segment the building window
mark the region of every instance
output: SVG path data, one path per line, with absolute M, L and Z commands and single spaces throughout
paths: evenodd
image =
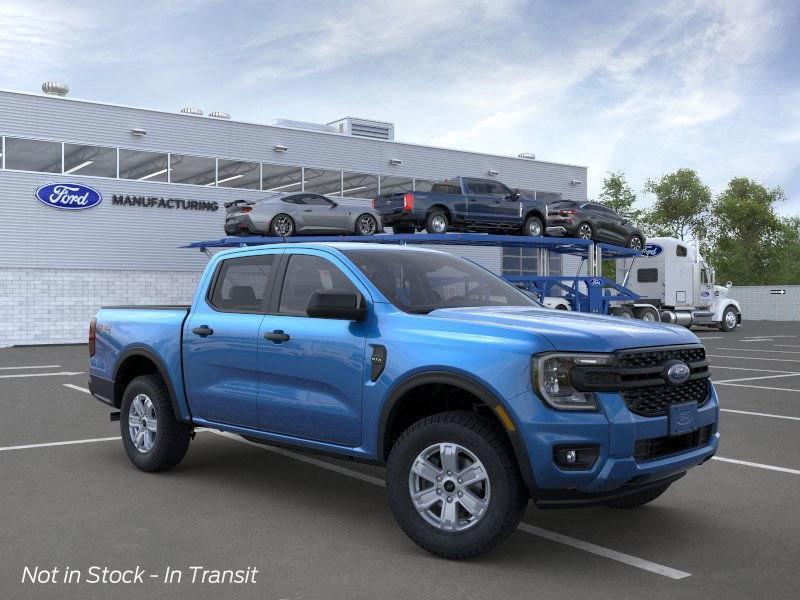
M 302 169 L 299 167 L 294 167 L 278 165 L 262 164 L 262 190 L 276 192 L 298 192 L 302 190 Z
M 390 194 L 410 192 L 413 191 L 413 178 L 408 177 L 386 176 L 382 176 L 380 179 L 380 194 Z
M 518 276 L 531 276 L 540 275 L 538 261 L 538 249 L 532 248 L 506 248 L 503 248 L 502 260 L 503 275 Z M 561 257 L 558 253 L 549 252 L 549 271 L 550 275 L 561 275 Z
M 185 155 L 172 154 L 170 157 L 170 183 L 178 183 L 200 185 L 214 185 L 216 173 L 216 160 L 212 158 L 200 157 Z
M 260 163 L 227 160 L 221 159 L 218 162 L 217 185 L 221 187 L 252 189 L 256 190 L 260 189 Z
M 119 177 L 125 179 L 158 182 L 168 182 L 168 155 L 163 153 L 119 149 Z
M 51 173 L 61 173 L 62 167 L 62 144 L 58 142 L 53 142 L 5 137 L 5 169 L 32 171 Z
M 378 177 L 374 175 L 344 172 L 343 175 L 343 186 L 342 195 L 346 197 L 359 198 L 376 198 L 378 194 Z
M 642 268 L 637 270 L 637 283 L 653 283 L 658 281 L 658 268 Z
M 117 148 L 71 144 L 65 143 L 64 148 L 64 174 L 70 174 L 117 178 Z
M 304 191 L 326 195 L 341 196 L 341 171 L 337 171 L 318 169 L 304 168 Z

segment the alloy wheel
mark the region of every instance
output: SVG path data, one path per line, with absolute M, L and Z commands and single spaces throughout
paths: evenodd
M 578 238 L 583 239 L 591 239 L 592 235 L 592 229 L 590 225 L 586 223 L 584 223 L 579 226 L 578 231 Z
M 537 220 L 531 220 L 528 224 L 526 235 L 536 237 L 541 236 L 542 232 L 542 227 L 541 223 Z
M 150 451 L 155 444 L 158 430 L 157 425 L 157 418 L 155 408 L 151 399 L 145 394 L 139 394 L 133 398 L 128 415 L 128 430 L 130 438 L 137 451 L 144 454 Z
M 725 323 L 728 328 L 731 329 L 735 327 L 737 323 L 737 318 L 736 313 L 731 310 L 726 312 L 725 317 Z
M 431 226 L 435 233 L 445 233 L 447 226 L 447 222 L 445 217 L 441 215 L 434 215 L 431 220 Z
M 282 237 L 286 237 L 291 235 L 293 229 L 293 225 L 289 217 L 284 216 L 280 216 L 276 218 L 274 225 L 274 230 L 277 235 Z
M 468 449 L 456 443 L 446 442 L 430 446 L 421 452 L 413 462 L 409 476 L 409 490 L 412 503 L 421 517 L 435 528 L 446 531 L 463 531 L 474 526 L 486 515 L 491 499 L 491 486 L 487 470 L 475 454 Z
M 642 248 L 642 242 L 641 238 L 637 236 L 633 236 L 630 241 L 629 244 L 629 248 L 636 250 L 641 250 Z
M 361 235 L 365 236 L 369 236 L 375 233 L 377 228 L 377 224 L 375 220 L 372 216 L 368 215 L 364 215 L 359 218 L 358 225 L 359 231 Z

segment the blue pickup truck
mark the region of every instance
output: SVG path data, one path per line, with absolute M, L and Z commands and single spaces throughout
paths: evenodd
M 427 233 L 440 234 L 450 231 L 482 231 L 494 233 L 510 233 L 531 236 L 540 236 L 545 234 L 548 212 L 547 203 L 534 195 L 511 189 L 496 180 L 459 177 L 434 183 L 430 192 L 400 192 L 381 195 L 373 201 L 373 207 L 381 213 L 383 224 L 392 228 L 395 234 L 412 233 L 423 228 Z M 556 227 L 563 236 L 563 228 Z
M 690 468 L 709 460 L 718 447 L 718 403 L 703 348 L 696 336 L 683 327 L 545 309 L 512 285 L 474 263 L 444 252 L 404 246 L 360 243 L 288 243 L 223 251 L 210 258 L 191 306 L 102 307 L 90 326 L 90 389 L 95 397 L 118 411 L 124 448 L 133 464 L 147 472 L 175 467 L 186 454 L 195 427 L 219 429 L 269 444 L 294 447 L 385 465 L 390 505 L 400 526 L 419 546 L 440 556 L 461 559 L 485 553 L 518 525 L 530 498 L 539 507 L 575 507 L 602 504 L 623 509 L 652 502 Z

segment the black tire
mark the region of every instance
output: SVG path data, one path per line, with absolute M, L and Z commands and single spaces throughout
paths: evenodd
M 378 221 L 374 216 L 368 213 L 364 213 L 357 218 L 355 222 L 355 229 L 354 233 L 359 236 L 372 236 L 379 232 Z M 366 225 L 368 221 L 369 226 Z
M 671 484 L 667 484 L 656 487 L 637 493 L 632 494 L 628 496 L 607 502 L 606 505 L 613 508 L 622 509 L 640 507 L 653 501 L 659 497 L 669 488 Z
M 142 471 L 151 472 L 167 470 L 181 462 L 188 449 L 192 431 L 191 426 L 176 419 L 167 387 L 159 375 L 142 375 L 132 380 L 128 385 L 123 396 L 120 418 L 120 427 L 124 447 L 132 463 Z M 134 399 L 142 395 L 146 396 L 151 401 L 154 415 L 157 421 L 154 444 L 146 451 L 141 451 L 136 447 L 131 435 L 129 424 L 131 409 Z
M 610 315 L 628 319 L 634 319 L 634 312 L 631 308 L 622 306 L 624 307 L 616 307 L 612 309 Z
M 642 250 L 644 247 L 644 241 L 642 237 L 637 234 L 633 234 L 629 239 L 627 245 L 628 248 L 638 250 Z
M 533 215 L 527 218 L 522 229 L 522 235 L 536 237 L 544 236 L 544 228 L 542 220 L 538 217 Z
M 397 225 L 393 225 L 391 229 L 394 234 L 412 234 L 416 231 L 414 225 L 404 224 Z
M 635 309 L 634 313 L 636 318 L 640 320 L 651 322 L 660 322 L 660 314 L 654 307 L 650 308 L 644 307 Z
M 724 311 L 722 316 L 722 320 L 720 324 L 719 329 L 724 332 L 732 332 L 737 328 L 738 324 L 738 314 L 735 308 L 729 305 Z M 729 318 L 729 314 L 733 314 L 733 318 Z
M 289 237 L 295 233 L 296 229 L 294 221 L 290 216 L 283 213 L 281 213 L 272 218 L 269 229 L 270 235 L 280 237 Z M 284 222 L 288 229 L 284 231 L 283 226 Z
M 591 224 L 587 222 L 583 222 L 578 225 L 576 230 L 575 237 L 581 239 L 593 239 L 594 235 L 594 230 Z
M 425 222 L 425 229 L 428 234 L 441 234 L 446 233 L 449 226 L 449 220 L 445 212 L 440 209 L 434 209 L 427 214 Z
M 569 309 L 565 306 L 560 304 L 555 307 L 556 310 L 568 311 Z
M 392 448 L 388 462 L 386 475 L 390 506 L 400 527 L 420 547 L 440 557 L 459 560 L 475 557 L 491 549 L 513 532 L 523 516 L 528 500 L 528 493 L 521 478 L 513 452 L 503 431 L 489 419 L 469 412 L 453 411 L 433 415 L 416 422 L 403 433 Z M 484 514 L 470 527 L 462 531 L 446 531 L 431 524 L 422 517 L 412 502 L 409 480 L 412 466 L 421 452 L 430 446 L 448 441 L 468 449 L 479 459 L 485 468 L 491 489 L 489 505 Z

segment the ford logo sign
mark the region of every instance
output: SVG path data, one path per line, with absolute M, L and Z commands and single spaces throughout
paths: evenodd
M 678 385 L 687 381 L 691 374 L 689 366 L 682 362 L 675 362 L 666 369 L 666 378 L 668 382 L 674 385 Z
M 90 187 L 78 184 L 68 183 L 59 183 L 40 186 L 35 192 L 35 197 L 42 203 L 48 206 L 64 210 L 78 210 L 91 208 L 98 205 L 102 202 L 102 195 L 97 191 Z
M 645 248 L 642 251 L 642 255 L 646 257 L 653 257 L 657 256 L 663 252 L 663 247 L 657 244 L 646 244 Z
M 694 412 L 689 410 L 685 410 L 680 412 L 677 416 L 676 421 L 677 424 L 683 427 L 690 425 L 694 418 Z
M 603 279 L 595 277 L 588 280 L 588 285 L 592 287 L 599 287 L 603 286 Z

